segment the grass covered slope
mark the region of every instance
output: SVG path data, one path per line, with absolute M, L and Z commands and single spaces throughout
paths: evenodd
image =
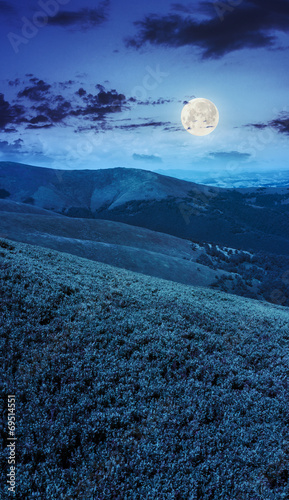
M 192 242 L 169 235 L 112 221 L 69 218 L 64 216 L 50 216 L 1 211 L 1 202 L 0 204 L 0 236 L 16 241 L 44 247 L 67 253 L 156 277 L 191 285 L 209 286 L 224 274 L 229 276 L 228 272 L 216 269 L 215 270 L 196 262 L 196 253 L 192 248 Z
M 288 382 L 289 312 L 287 308 L 153 278 L 42 248 L 1 240 L 0 245 L 1 340 L 4 357 L 2 362 L 3 400 L 10 394 L 16 393 L 17 440 L 17 494 L 20 499 L 154 500 L 281 500 L 289 497 L 289 431 Z M 1 451 L 2 486 L 6 483 L 7 453 Z M 1 433 L 1 440 L 7 438 L 6 427 Z M 5 411 L 2 419 L 7 422 Z

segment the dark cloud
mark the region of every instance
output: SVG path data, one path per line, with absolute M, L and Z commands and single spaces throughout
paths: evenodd
M 155 163 L 162 163 L 162 158 L 158 156 L 154 155 L 138 154 L 137 155 L 136 153 L 132 156 L 134 160 L 141 161 L 147 161 Z
M 100 91 L 96 97 L 97 100 L 99 104 L 104 105 L 118 104 L 123 102 L 124 100 L 125 102 L 125 96 L 122 94 L 118 94 L 115 90 L 109 91 L 111 92 Z
M 72 80 L 69 80 L 65 82 L 61 82 L 58 84 L 60 88 L 64 90 L 70 87 L 76 83 Z
M 17 78 L 13 80 L 9 80 L 8 82 L 9 86 L 14 87 L 16 87 L 20 85 L 21 83 L 20 79 L 18 78 Z
M 177 125 L 167 124 L 165 128 L 164 129 L 165 131 L 174 132 L 184 131 L 183 127 L 179 125 Z
M 43 115 L 39 115 L 29 120 L 29 125 L 28 123 L 26 129 L 36 129 L 51 128 L 53 125 L 50 121 L 48 117 Z
M 84 31 L 91 29 L 103 23 L 107 20 L 108 15 L 109 1 L 102 1 L 97 8 L 90 9 L 88 8 L 83 8 L 78 11 L 61 11 L 53 17 L 49 18 L 48 24 L 56 26 L 69 27 L 74 27 Z
M 12 105 L 7 101 L 5 99 L 4 95 L 0 93 L 0 129 L 4 130 L 7 125 L 12 124 L 18 124 L 23 118 L 25 114 L 25 108 L 17 104 L 13 105 Z
M 106 114 L 117 113 L 123 111 L 123 109 L 127 109 L 127 101 L 125 95 L 119 93 L 114 89 L 110 91 L 105 91 L 103 86 L 99 86 L 100 90 L 97 95 L 89 94 L 83 89 L 79 89 L 77 93 L 82 99 L 86 106 L 78 107 L 70 112 L 75 116 L 94 116 L 96 120 L 103 118 Z
M 88 93 L 82 88 L 81 88 L 76 92 L 76 96 L 77 95 L 80 97 L 82 97 L 86 95 Z
M 100 91 L 104 91 L 105 89 L 105 87 L 104 86 L 100 84 L 96 84 L 95 88 Z
M 289 133 L 289 114 L 285 113 L 282 113 L 279 117 L 272 120 L 266 123 L 254 123 L 246 125 L 245 127 L 252 127 L 261 130 L 263 130 L 267 128 L 272 128 L 276 130 L 277 132 L 288 135 Z
M 90 125 L 86 126 L 77 126 L 74 131 L 74 133 L 89 132 L 93 131 L 96 132 L 102 132 L 104 129 L 104 127 L 100 129 L 98 125 Z
M 160 98 L 157 100 L 155 100 L 151 102 L 151 105 L 155 106 L 156 105 L 162 105 L 168 103 L 170 103 L 174 101 L 174 99 L 166 99 Z
M 44 129 L 48 129 L 53 127 L 53 124 L 47 124 L 43 125 L 39 124 L 35 125 L 31 124 L 28 124 L 26 128 L 27 129 L 33 130 Z
M 5 127 L 5 133 L 16 133 L 17 131 L 17 129 L 13 127 Z
M 6 101 L 3 94 L 0 94 L 0 129 L 4 129 L 7 124 L 12 122 L 14 117 L 13 115 L 12 108 L 9 103 L 10 102 Z
M 139 48 L 147 43 L 171 47 L 193 46 L 200 50 L 203 58 L 209 58 L 216 59 L 230 52 L 246 48 L 258 48 L 263 47 L 272 48 L 276 47 L 277 32 L 288 32 L 289 26 L 289 0 L 275 0 L 274 7 L 271 0 L 243 0 L 238 6 L 232 7 L 227 2 L 204 3 L 204 8 L 211 12 L 211 17 L 201 21 L 192 16 L 176 14 L 170 14 L 162 16 L 150 15 L 143 20 L 135 22 L 138 32 L 136 36 L 125 41 L 128 46 Z M 216 6 L 222 4 L 228 7 L 222 16 Z
M 250 159 L 251 155 L 248 153 L 241 153 L 237 151 L 232 151 L 230 152 L 214 152 L 209 154 L 209 158 L 215 159 L 217 160 L 236 161 L 245 161 Z
M 169 123 L 171 122 L 161 122 L 149 121 L 151 122 L 140 123 L 125 125 L 123 125 L 115 127 L 116 128 L 131 130 L 139 128 L 153 127 L 154 128 L 165 127 L 171 124 Z
M 254 124 L 249 124 L 245 126 L 248 127 L 253 127 L 258 129 L 262 129 L 260 130 L 267 128 L 268 125 L 266 124 L 256 123 Z
M 268 125 L 272 127 L 280 133 L 289 134 L 289 115 L 285 116 L 284 116 L 271 121 Z
M 30 123 L 33 124 L 37 124 L 42 123 L 40 124 L 46 123 L 50 120 L 45 116 L 41 115 L 39 115 L 35 117 L 30 120 Z
M 31 108 L 36 110 L 43 118 L 47 118 L 47 120 L 54 124 L 59 124 L 71 113 L 72 107 L 71 103 L 62 96 L 58 95 L 47 101 L 45 101 L 38 106 Z
M 40 101 L 44 99 L 51 88 L 51 85 L 48 84 L 43 81 L 33 77 L 29 81 L 34 84 L 33 85 L 27 86 L 24 90 L 19 92 L 18 94 L 18 98 L 22 98 L 25 97 L 32 101 Z
M 128 101 L 135 102 L 139 105 L 151 106 L 162 105 L 168 103 L 174 102 L 174 99 L 168 99 L 160 98 L 156 100 L 148 99 L 145 101 L 139 101 L 136 99 L 132 97 Z
M 16 87 L 16 98 L 13 104 L 8 102 L 2 93 L 0 96 L 0 129 L 9 132 L 19 132 L 19 126 L 29 130 L 48 129 L 58 126 L 71 126 L 75 131 L 86 130 L 102 131 L 114 129 L 133 130 L 140 128 L 161 128 L 171 131 L 172 123 L 138 118 L 135 123 L 126 117 L 123 123 L 121 113 L 130 109 L 133 103 L 140 105 L 149 105 L 154 106 L 172 102 L 172 99 L 161 98 L 144 102 L 138 101 L 133 98 L 129 98 L 115 89 L 107 89 L 101 84 L 94 85 L 98 92 L 90 93 L 83 87 L 77 87 L 75 82 L 64 82 L 65 85 L 71 83 L 69 87 L 59 93 L 61 87 L 60 83 L 51 84 L 39 79 L 33 75 L 29 75 L 28 81 L 20 82 L 20 89 L 18 81 L 11 81 L 11 87 Z M 111 117 L 118 114 L 117 118 L 111 119 Z
M 104 122 L 108 114 L 118 113 L 129 108 L 130 105 L 124 94 L 118 93 L 115 89 L 109 90 L 105 89 L 102 85 L 96 85 L 98 92 L 95 94 L 89 93 L 82 87 L 75 91 L 67 91 L 65 96 L 56 92 L 61 87 L 60 83 L 51 85 L 39 79 L 32 75 L 29 76 L 28 84 L 24 82 L 20 82 L 24 88 L 19 90 L 19 81 L 11 81 L 11 86 L 18 86 L 17 99 L 13 105 L 6 100 L 3 94 L 0 94 L 0 129 L 6 130 L 10 124 L 10 131 L 15 130 L 11 125 L 23 125 L 28 129 L 50 128 L 59 124 L 71 125 L 69 119 L 82 116 L 82 120 L 93 122 Z M 70 86 L 75 82 L 64 82 L 65 87 Z

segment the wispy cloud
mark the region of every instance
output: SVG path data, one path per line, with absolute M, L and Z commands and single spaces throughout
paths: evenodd
M 148 121 L 150 122 L 134 123 L 135 124 L 122 125 L 115 127 L 117 128 L 125 130 L 133 130 L 139 128 L 150 128 L 148 127 L 157 128 L 162 128 L 167 126 L 170 125 L 170 122 L 152 121 Z
M 34 101 L 40 101 L 46 98 L 48 93 L 52 86 L 46 83 L 42 80 L 38 80 L 38 79 L 34 77 L 30 79 L 31 85 L 25 87 L 24 90 L 18 92 L 18 98 L 27 97 L 29 100 Z
M 84 31 L 91 29 L 104 23 L 108 18 L 109 7 L 110 1 L 102 1 L 98 7 L 92 9 L 88 8 L 83 8 L 77 11 L 61 11 L 56 15 L 50 18 L 48 24 L 53 26 L 70 27 Z
M 16 87 L 20 85 L 21 83 L 20 79 L 18 78 L 17 78 L 13 80 L 9 80 L 8 83 L 10 87 Z
M 21 122 L 24 118 L 25 114 L 25 108 L 19 104 L 12 105 L 7 101 L 5 99 L 4 95 L 0 93 L 0 130 L 5 128 L 7 125 Z
M 213 152 L 209 154 L 209 158 L 211 159 L 225 161 L 246 161 L 250 159 L 251 155 L 248 153 L 242 153 L 237 151 L 233 151 L 225 152 L 227 151 L 222 151 L 220 152 Z
M 157 163 L 162 163 L 162 158 L 158 156 L 155 155 L 139 154 L 134 153 L 132 157 L 133 157 L 134 160 L 139 161 Z
M 263 130 L 267 128 L 272 128 L 278 132 L 282 134 L 284 134 L 288 135 L 289 133 L 289 115 L 286 111 L 285 113 L 281 113 L 280 116 L 268 122 L 264 123 L 252 123 L 245 126 L 246 127 L 252 127 L 258 129 Z

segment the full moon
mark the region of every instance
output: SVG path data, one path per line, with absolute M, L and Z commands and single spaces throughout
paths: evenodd
M 214 103 L 207 99 L 203 98 L 195 98 L 187 103 L 184 107 L 182 111 L 181 116 L 182 123 L 184 127 L 187 131 L 193 135 L 200 136 L 204 136 L 209 134 L 214 131 L 218 124 L 219 120 L 219 113 L 217 108 Z

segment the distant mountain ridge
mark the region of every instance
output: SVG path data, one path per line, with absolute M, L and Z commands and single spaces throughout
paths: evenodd
M 215 187 L 231 189 L 235 189 L 267 187 L 287 187 L 289 184 L 289 170 L 287 170 L 276 168 L 274 170 L 256 171 L 249 169 L 244 165 L 240 165 L 239 168 L 232 170 L 226 168 L 222 170 L 216 169 L 211 174 L 205 169 L 202 171 L 194 169 L 172 169 L 168 170 L 162 169 L 155 169 L 154 171 L 162 175 L 170 175 L 179 179 L 190 181 Z
M 14 163 L 0 162 L 0 188 L 5 189 L 9 194 L 9 200 L 36 205 L 41 208 L 65 212 L 73 206 L 86 209 L 93 213 L 102 208 L 113 209 L 131 201 L 161 200 L 171 196 L 182 198 L 186 197 L 191 190 L 206 192 L 208 187 L 184 181 L 145 170 L 119 167 L 115 168 L 92 170 L 61 170 L 31 166 Z
M 123 168 L 93 171 L 63 171 L 13 164 L 2 164 L 0 171 L 0 237 L 48 248 L 140 273 L 185 284 L 219 289 L 235 294 L 289 306 L 289 289 L 287 285 L 287 272 L 289 264 L 289 230 L 288 226 L 289 188 L 249 188 L 241 190 L 218 190 L 141 170 Z M 97 204 L 92 211 L 92 201 Z
M 178 237 L 195 241 L 208 242 L 249 251 L 265 251 L 278 254 L 289 255 L 289 187 L 278 188 L 222 189 L 185 181 L 144 170 L 125 168 L 116 168 L 97 170 L 57 170 L 12 163 L 0 162 L 0 196 L 7 202 L 13 202 L 71 217 L 109 220 L 145 228 Z

